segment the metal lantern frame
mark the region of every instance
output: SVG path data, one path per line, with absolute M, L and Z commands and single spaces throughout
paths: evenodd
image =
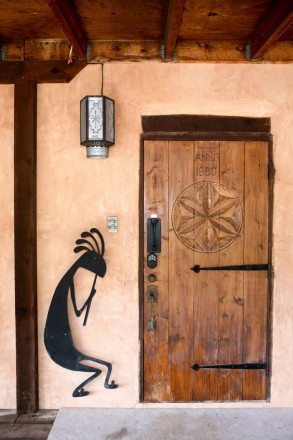
M 108 157 L 108 149 L 110 146 L 115 144 L 115 101 L 112 99 L 104 95 L 86 95 L 80 102 L 80 122 L 81 126 L 80 133 L 80 139 L 81 145 L 87 146 L 87 157 L 102 158 Z M 98 139 L 89 139 L 90 121 L 90 112 L 89 107 L 91 98 L 99 98 L 102 100 L 101 117 L 102 138 Z M 110 122 L 107 119 L 107 110 L 106 105 L 107 99 L 111 103 L 112 107 L 112 120 L 110 123 L 112 124 L 111 129 L 111 139 L 107 139 L 107 131 L 108 127 L 106 124 Z
M 80 102 L 80 144 L 86 146 L 87 152 L 87 157 L 94 158 L 107 158 L 109 154 L 109 147 L 115 144 L 115 101 L 103 94 L 103 63 L 102 66 L 102 82 L 101 95 L 86 95 Z M 93 117 L 93 121 L 101 115 L 101 122 L 99 130 L 102 134 L 98 139 L 98 134 L 94 140 L 89 131 L 94 131 L 93 127 L 91 127 L 91 122 L 90 118 Z M 99 109 L 100 115 L 96 116 L 92 115 L 90 111 L 91 98 L 94 102 L 97 98 L 103 102 Z

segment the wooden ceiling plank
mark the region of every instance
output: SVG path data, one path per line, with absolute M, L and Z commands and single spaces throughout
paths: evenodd
M 265 53 L 277 40 L 280 36 L 289 26 L 293 20 L 293 5 L 292 0 L 280 0 L 275 3 L 271 9 L 257 28 L 252 36 L 250 45 L 251 47 L 251 59 L 257 59 Z
M 80 24 L 80 21 L 74 9 L 73 8 L 72 3 L 68 0 L 47 0 L 48 4 L 55 16 L 62 26 L 63 30 L 66 35 L 76 54 L 80 58 L 86 58 L 87 52 L 87 38 Z
M 168 12 L 166 28 L 165 33 L 165 59 L 173 59 L 174 55 L 180 27 L 182 21 L 183 9 L 185 0 L 169 0 Z
M 66 60 L 58 61 L 43 61 L 31 62 L 27 61 L 21 62 L 0 62 L 0 84 L 12 84 L 21 81 L 33 81 L 37 83 L 68 83 L 87 65 L 86 61 L 75 60 L 69 65 Z

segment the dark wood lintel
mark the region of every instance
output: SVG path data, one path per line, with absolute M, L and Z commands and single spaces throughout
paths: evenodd
M 272 139 L 272 135 L 268 133 L 258 133 L 250 132 L 252 133 L 242 132 L 237 133 L 227 132 L 213 132 L 215 133 L 207 132 L 149 132 L 147 133 L 142 133 L 141 137 L 143 141 L 148 140 L 166 140 L 171 141 L 178 140 L 195 141 L 199 140 L 208 141 L 216 140 L 221 141 L 266 141 L 270 142 Z
M 188 134 L 201 132 L 212 133 L 232 133 L 233 135 L 236 133 L 270 133 L 271 126 L 270 122 L 270 118 L 235 117 L 231 116 L 195 115 L 154 115 L 150 116 L 142 116 L 142 128 L 144 133 L 154 132 L 177 133 L 182 133 L 184 132 Z

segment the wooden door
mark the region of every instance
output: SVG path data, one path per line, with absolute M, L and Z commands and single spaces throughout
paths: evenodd
M 219 268 L 225 266 L 268 265 L 268 217 L 269 195 L 268 172 L 268 142 L 253 141 L 145 141 L 144 146 L 144 310 L 144 401 L 260 400 L 266 398 L 267 363 L 268 293 L 268 270 L 212 270 L 195 273 L 191 268 L 195 266 Z M 147 219 L 156 214 L 161 221 L 161 252 L 157 253 L 158 265 L 153 270 L 147 266 Z M 150 288 L 158 293 L 157 302 L 150 302 Z M 205 367 L 195 371 L 191 368 L 194 364 Z M 154 330 L 150 329 L 152 310 Z M 209 368 L 220 364 L 223 368 Z M 149 275 L 155 275 L 154 281 Z

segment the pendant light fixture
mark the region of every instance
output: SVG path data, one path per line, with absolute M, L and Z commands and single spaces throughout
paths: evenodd
M 102 82 L 101 91 L 101 95 L 85 96 L 80 102 L 80 144 L 86 146 L 86 155 L 90 158 L 107 158 L 109 155 L 109 147 L 115 143 L 115 122 L 114 118 L 115 114 L 115 101 L 103 95 L 103 64 L 101 64 Z

